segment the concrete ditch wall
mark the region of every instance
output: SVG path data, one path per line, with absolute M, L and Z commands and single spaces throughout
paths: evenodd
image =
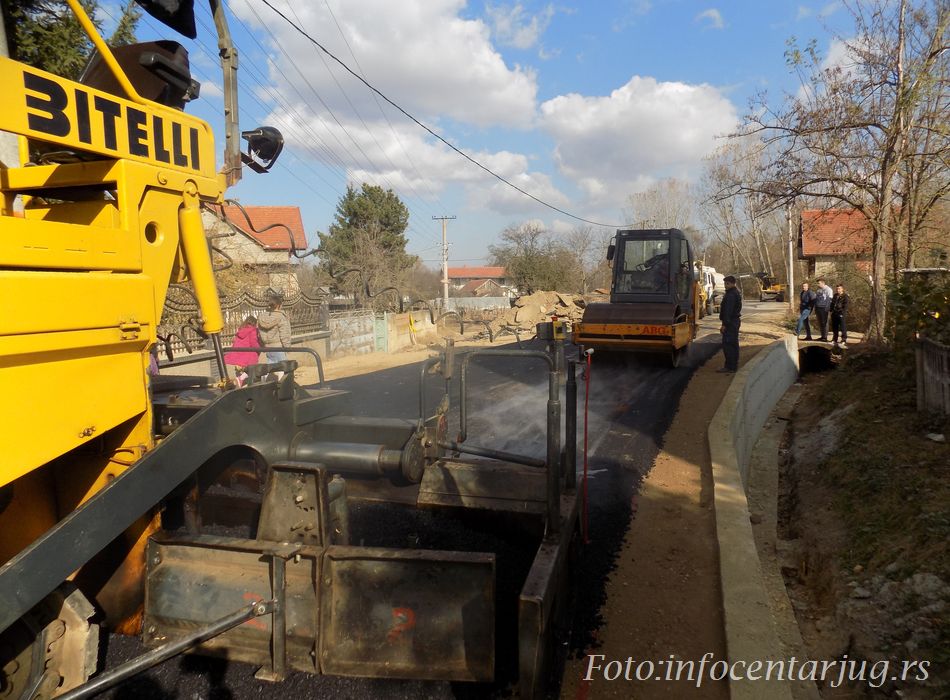
M 746 495 L 749 459 L 759 433 L 774 406 L 798 376 L 798 346 L 796 337 L 789 335 L 760 352 L 737 373 L 708 429 L 708 436 L 714 483 L 714 498 L 727 652 L 730 662 L 779 661 L 784 660 L 754 539 Z M 730 680 L 730 695 L 733 700 L 760 699 L 764 700 L 792 698 L 790 685 L 783 681 Z
M 738 374 L 722 405 L 733 404 L 728 430 L 733 443 L 744 490 L 748 490 L 748 468 L 750 455 L 763 426 L 774 406 L 799 376 L 799 362 L 797 338 L 788 334 L 783 340 L 774 343 L 760 353 Z

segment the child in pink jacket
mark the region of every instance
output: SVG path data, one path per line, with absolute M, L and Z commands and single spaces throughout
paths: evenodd
M 257 323 L 255 316 L 248 316 L 236 333 L 232 344 L 232 348 L 262 347 L 258 334 Z M 247 366 L 258 363 L 259 353 L 251 351 L 225 353 L 225 360 L 226 364 L 235 366 L 236 383 L 240 388 L 248 376 L 244 370 Z

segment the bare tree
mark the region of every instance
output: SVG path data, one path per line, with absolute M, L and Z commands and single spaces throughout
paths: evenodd
M 909 237 L 914 221 L 922 222 L 950 189 L 950 183 L 927 178 L 929 196 L 920 198 L 907 174 L 912 171 L 920 174 L 936 165 L 946 173 L 948 146 L 947 64 L 950 59 L 947 35 L 950 7 L 946 0 L 902 0 L 898 3 L 876 0 L 847 4 L 855 23 L 855 37 L 840 40 L 845 48 L 848 62 L 838 65 L 825 65 L 812 44 L 802 51 L 793 42 L 785 56 L 804 81 L 798 96 L 789 96 L 781 110 L 775 112 L 762 100 L 747 118 L 748 131 L 759 133 L 766 144 L 777 149 L 777 156 L 765 177 L 746 188 L 781 200 L 803 195 L 819 197 L 860 211 L 867 218 L 872 234 L 871 294 L 868 339 L 883 342 L 886 309 L 885 284 L 889 241 L 893 243 L 902 224 Z M 914 220 L 900 213 L 902 199 L 914 206 Z
M 634 228 L 646 229 L 663 228 L 676 228 L 684 230 L 694 221 L 695 201 L 689 183 L 673 178 L 662 181 L 645 191 L 628 196 L 628 209 L 623 213 Z
M 747 136 L 730 140 L 706 159 L 701 188 L 704 197 L 703 202 L 702 217 L 715 238 L 729 250 L 733 272 L 744 268 L 751 274 L 762 271 L 774 276 L 772 251 L 783 234 L 776 203 L 764 194 L 746 189 L 744 184 L 760 180 L 764 167 L 764 145 L 756 139 Z
M 596 285 L 595 279 L 600 278 L 601 263 L 606 262 L 605 257 L 606 250 L 609 240 L 614 235 L 612 230 L 587 226 L 578 226 L 563 235 L 564 244 L 574 257 L 574 264 L 579 274 L 579 286 L 577 290 L 585 294 L 591 291 Z
M 566 245 L 537 223 L 528 222 L 507 227 L 499 236 L 499 243 L 488 247 L 494 264 L 504 266 L 508 276 L 522 292 L 528 293 L 539 290 L 576 291 L 580 286 L 579 281 L 582 271 L 577 268 L 575 256 Z

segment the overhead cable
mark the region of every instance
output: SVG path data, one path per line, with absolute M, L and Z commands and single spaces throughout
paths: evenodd
M 607 224 L 587 219 L 571 213 L 545 201 L 525 190 L 481 163 L 458 148 L 388 97 L 351 68 L 277 8 L 268 0 L 260 0 L 269 8 L 309 41 L 338 64 L 355 78 L 414 123 L 455 152 L 479 168 L 498 180 L 543 206 L 576 220 L 593 225 L 609 228 L 617 228 L 616 224 Z

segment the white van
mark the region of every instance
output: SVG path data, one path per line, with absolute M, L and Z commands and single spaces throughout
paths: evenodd
M 706 291 L 707 305 L 706 314 L 712 314 L 718 312 L 720 302 L 725 292 L 724 279 L 725 275 L 719 273 L 712 267 L 702 266 L 702 283 Z

